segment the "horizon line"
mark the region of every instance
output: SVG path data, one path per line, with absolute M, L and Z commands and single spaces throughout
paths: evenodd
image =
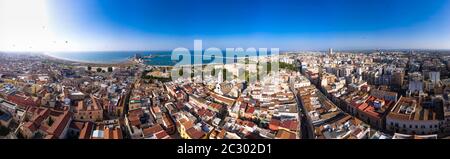
M 81 53 L 98 52 L 153 52 L 168 51 L 172 51 L 175 49 L 170 49 L 164 50 L 160 49 L 156 50 L 133 50 L 129 49 L 131 50 L 88 50 L 66 51 L 18 51 L 4 50 L 0 50 L 0 53 L 66 53 L 64 52 L 70 53 L 77 52 Z M 446 49 L 440 48 L 388 48 L 381 48 L 359 49 L 339 49 L 331 48 L 334 52 L 355 51 L 450 51 L 450 48 L 444 48 Z M 281 50 L 280 48 L 280 52 L 302 52 L 306 51 L 319 52 L 324 52 L 328 51 L 329 48 L 325 49 L 289 49 Z M 196 51 L 193 49 L 189 49 L 189 51 Z M 234 47 L 237 48 L 241 48 L 243 47 Z M 202 49 L 202 51 L 206 50 L 207 48 L 206 49 Z M 233 48 L 231 47 L 226 47 L 229 48 Z M 255 48 L 253 47 L 248 47 L 251 48 Z M 219 47 L 214 47 L 217 48 Z M 221 49 L 223 48 L 218 48 Z

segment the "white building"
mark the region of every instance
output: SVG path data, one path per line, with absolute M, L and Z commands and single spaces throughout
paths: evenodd
M 401 97 L 394 107 L 392 108 L 390 113 L 386 116 L 386 129 L 391 132 L 398 133 L 414 135 L 414 134 L 425 135 L 435 134 L 439 133 L 440 129 L 440 124 L 443 119 L 443 116 L 438 115 L 443 113 L 442 112 L 438 113 L 436 109 L 422 107 L 420 103 L 414 98 L 408 97 Z
M 429 72 L 429 76 L 431 81 L 433 84 L 433 85 L 437 85 L 440 81 L 440 72 L 436 72 L 432 71 L 434 72 Z
M 413 93 L 416 92 L 423 92 L 423 83 L 424 82 L 420 81 L 412 80 L 414 81 L 410 81 L 408 87 L 409 92 Z

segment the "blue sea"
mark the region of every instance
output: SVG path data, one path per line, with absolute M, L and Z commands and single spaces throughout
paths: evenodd
M 45 53 L 48 55 L 53 57 L 72 61 L 92 63 L 110 64 L 123 62 L 128 60 L 138 54 L 140 57 L 148 57 L 144 59 L 146 64 L 150 65 L 169 66 L 173 66 L 181 61 L 175 61 L 171 59 L 172 51 L 110 51 L 108 52 L 59 52 Z M 218 58 L 223 60 L 224 62 L 231 63 L 233 62 L 233 59 L 229 59 L 218 57 Z M 210 63 L 211 61 L 204 60 L 202 64 Z M 195 58 L 201 58 L 199 57 L 192 57 L 192 61 Z
M 114 63 L 118 63 L 123 62 L 135 56 L 134 55 L 139 52 L 53 52 L 51 53 L 45 53 L 48 55 L 53 57 L 62 59 L 67 60 L 80 62 L 99 63 L 105 64 Z
M 146 64 L 153 65 L 165 65 L 170 66 L 176 64 L 176 61 L 171 61 L 170 57 L 171 53 L 170 51 L 154 51 L 150 52 L 138 51 L 110 51 L 108 52 L 59 52 L 45 53 L 48 55 L 53 57 L 62 59 L 67 60 L 80 62 L 97 63 L 107 64 L 124 62 L 132 58 L 136 55 L 143 56 L 147 56 L 151 55 L 153 57 L 146 60 Z

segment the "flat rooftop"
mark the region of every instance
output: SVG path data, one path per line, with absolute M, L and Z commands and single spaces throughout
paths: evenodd
M 421 103 L 418 99 L 409 97 L 401 97 L 397 103 L 391 110 L 391 111 L 388 115 L 388 117 L 402 120 L 442 120 L 443 118 L 443 111 L 438 108 L 438 106 L 434 107 L 423 107 Z

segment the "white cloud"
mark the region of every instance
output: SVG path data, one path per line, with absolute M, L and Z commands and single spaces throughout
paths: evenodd
M 66 42 L 58 39 L 53 32 L 48 11 L 48 0 L 0 0 L 0 51 L 48 51 L 58 49 L 64 49 Z

